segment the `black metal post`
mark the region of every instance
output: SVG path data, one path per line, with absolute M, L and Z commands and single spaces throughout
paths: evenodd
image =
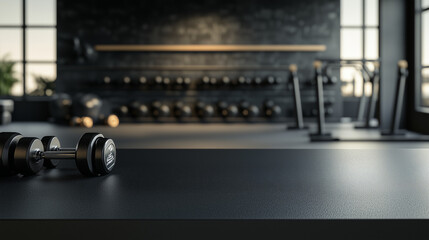
M 301 130 L 306 128 L 304 125 L 302 109 L 302 104 L 301 99 L 300 88 L 299 84 L 298 69 L 297 65 L 293 64 L 289 66 L 290 76 L 290 81 L 288 82 L 291 82 L 293 86 L 294 98 L 294 102 L 295 118 L 296 126 L 292 127 L 288 127 L 288 129 L 294 129 Z
M 377 104 L 379 93 L 379 84 L 380 80 L 379 73 L 379 63 L 375 61 L 374 66 L 374 72 L 372 78 L 372 93 L 370 97 L 369 105 L 366 122 L 365 124 L 367 128 L 378 127 L 371 124 L 372 119 L 376 118 L 375 117 L 376 104 Z
M 404 96 L 405 92 L 406 80 L 408 76 L 408 63 L 404 60 L 402 60 L 398 62 L 398 79 L 395 98 L 393 114 L 391 122 L 390 129 L 386 132 L 381 133 L 384 135 L 403 135 L 406 133 L 399 131 L 399 127 L 400 123 Z
M 364 120 L 365 111 L 366 103 L 365 86 L 366 81 L 367 83 L 367 77 L 363 69 L 362 72 L 362 95 L 360 99 L 359 104 L 357 120 L 359 122 L 363 122 Z
M 359 113 L 358 120 L 362 123 L 358 123 L 355 127 L 357 129 L 363 129 L 378 128 L 379 125 L 378 122 L 371 121 L 375 118 L 376 105 L 379 97 L 379 87 L 380 83 L 379 72 L 379 68 L 380 64 L 377 61 L 373 63 L 374 65 L 374 70 L 371 75 L 369 70 L 367 70 L 365 65 L 363 65 L 363 73 L 366 73 L 367 77 L 369 77 L 369 80 L 364 82 L 372 82 L 372 92 L 369 99 L 368 104 L 365 103 L 366 101 L 360 103 L 359 109 Z M 366 112 L 366 118 L 364 117 L 366 108 L 364 106 L 368 105 L 368 110 Z M 364 90 L 363 94 L 365 94 L 365 83 L 363 84 Z
M 27 97 L 26 90 L 26 40 L 26 31 L 27 27 L 26 18 L 26 0 L 22 0 L 22 24 L 22 37 L 23 37 L 22 41 L 22 46 L 23 46 L 22 50 L 23 76 L 23 98 L 25 101 Z
M 332 138 L 331 134 L 326 131 L 325 122 L 324 96 L 323 91 L 323 85 L 322 66 L 322 62 L 318 61 L 315 61 L 314 64 L 315 71 L 316 91 L 316 98 L 318 110 L 317 127 L 317 132 L 312 134 L 310 134 L 311 141 L 336 141 L 340 139 Z
M 324 104 L 323 85 L 323 81 L 321 63 L 316 61 L 315 66 L 315 70 L 316 90 L 316 94 L 317 100 L 316 98 L 318 109 L 318 120 L 317 118 L 318 124 L 318 131 L 317 133 L 322 136 L 325 132 L 325 115 Z

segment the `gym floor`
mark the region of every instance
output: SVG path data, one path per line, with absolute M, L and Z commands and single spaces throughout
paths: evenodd
M 379 130 L 355 130 L 353 123 L 328 124 L 327 128 L 334 136 L 346 140 L 337 142 L 309 142 L 308 131 L 315 131 L 315 125 L 310 126 L 310 130 L 286 130 L 285 124 L 122 124 L 117 128 L 98 126 L 91 129 L 65 126 L 42 122 L 15 122 L 8 125 L 0 126 L 0 132 L 11 131 L 19 132 L 25 136 L 43 137 L 49 135 L 57 136 L 65 147 L 75 146 L 82 133 L 89 132 L 102 132 L 106 137 L 113 138 L 118 148 L 171 149 L 179 148 L 186 149 L 229 149 L 233 148 L 246 149 L 375 149 L 398 148 L 425 148 L 429 147 L 429 141 L 376 141 L 381 139 Z M 417 135 L 407 132 L 407 137 L 412 138 Z

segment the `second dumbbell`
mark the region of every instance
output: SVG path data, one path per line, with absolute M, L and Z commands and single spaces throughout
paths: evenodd
M 14 163 L 16 171 L 24 175 L 33 175 L 40 171 L 44 166 L 48 168 L 55 168 L 60 160 L 64 159 L 75 160 L 77 167 L 82 174 L 86 176 L 100 176 L 109 174 L 112 170 L 116 162 L 116 148 L 112 139 L 106 138 L 101 134 L 95 133 L 86 133 L 81 138 L 76 148 L 62 148 L 58 138 L 50 136 L 40 139 L 29 137 L 22 137 L 16 145 L 14 155 Z

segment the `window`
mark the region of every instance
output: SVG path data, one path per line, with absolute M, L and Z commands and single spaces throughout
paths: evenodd
M 35 95 L 33 96 L 52 95 L 52 83 L 56 78 L 56 0 L 0 0 L 0 58 L 4 58 L 15 63 L 14 67 L 15 77 L 20 81 L 13 85 L 10 91 L 10 95 L 17 96 Z
M 378 60 L 379 56 L 379 0 L 341 0 L 341 52 L 340 56 L 342 60 L 356 60 L 365 62 L 368 69 L 373 70 L 373 65 L 370 60 Z M 361 97 L 364 91 L 366 95 L 370 95 L 372 88 L 371 83 L 367 83 L 363 87 L 363 80 L 362 71 L 352 66 L 341 67 L 342 95 L 346 97 Z
M 421 28 L 421 34 L 420 32 L 421 40 L 420 42 L 421 46 L 421 57 L 420 62 L 421 70 L 420 68 L 421 74 L 421 100 L 420 104 L 424 107 L 429 107 L 429 0 L 422 0 L 421 3 L 421 24 L 420 22 Z

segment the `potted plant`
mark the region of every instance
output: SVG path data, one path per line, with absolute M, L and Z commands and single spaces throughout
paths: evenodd
M 36 82 L 37 86 L 37 88 L 33 91 L 30 94 L 30 95 L 35 96 L 50 96 L 54 93 L 55 89 L 55 79 L 53 79 L 48 77 L 36 75 L 33 76 Z
M 15 66 L 15 62 L 7 60 L 7 59 L 8 58 L 4 57 L 0 60 L 0 95 L 10 95 L 13 85 L 19 81 L 14 75 L 15 75 L 14 66 Z

